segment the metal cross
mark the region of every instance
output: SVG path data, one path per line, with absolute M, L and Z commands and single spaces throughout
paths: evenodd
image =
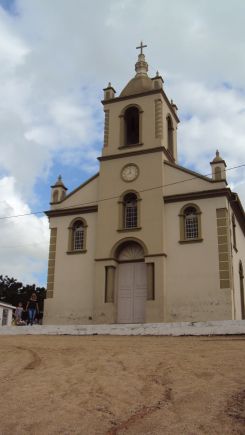
M 139 47 L 136 47 L 136 49 L 140 49 L 140 51 L 141 49 L 140 54 L 143 54 L 143 48 L 147 47 L 147 45 L 143 45 L 143 44 L 142 40 L 141 43 Z

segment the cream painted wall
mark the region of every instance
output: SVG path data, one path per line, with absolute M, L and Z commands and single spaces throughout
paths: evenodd
M 104 258 L 110 256 L 110 252 L 115 243 L 122 238 L 131 236 L 138 237 L 144 241 L 147 246 L 150 253 L 157 253 L 162 252 L 163 246 L 163 230 L 162 226 L 163 216 L 163 193 L 161 187 L 163 183 L 162 158 L 162 154 L 160 151 L 152 154 L 143 154 L 139 156 L 133 156 L 112 160 L 107 160 L 101 163 L 100 175 L 99 200 L 105 198 L 112 198 L 112 199 L 100 202 L 98 213 L 98 228 L 96 254 L 96 258 Z M 122 194 L 129 190 L 137 191 L 142 199 L 139 203 L 140 211 L 140 225 L 142 228 L 140 231 L 136 230 L 118 231 L 119 227 L 119 199 Z M 121 180 L 121 170 L 127 163 L 136 163 L 140 172 L 138 178 L 134 181 L 129 183 Z M 159 189 L 148 190 L 144 192 L 143 190 L 157 187 L 160 186 Z
M 170 203 L 165 205 L 166 250 L 167 255 L 166 266 L 167 295 L 165 302 L 167 306 L 167 316 L 166 321 L 198 321 L 232 319 L 232 310 L 231 291 L 220 289 L 219 278 L 219 266 L 217 233 L 216 212 L 216 208 L 221 208 L 226 207 L 226 198 L 213 198 L 193 201 L 201 210 L 201 223 L 203 242 L 180 244 L 179 215 L 181 208 L 187 203 L 183 202 Z
M 104 300 L 105 284 L 105 266 L 110 265 L 113 247 L 117 242 L 122 241 L 126 238 L 135 238 L 143 242 L 147 249 L 147 254 L 154 255 L 163 253 L 164 244 L 163 235 L 163 223 L 164 215 L 163 192 L 162 188 L 163 180 L 163 156 L 161 151 L 151 153 L 119 158 L 111 160 L 101 161 L 99 193 L 98 199 L 109 198 L 113 199 L 99 202 L 98 215 L 98 226 L 96 244 L 96 260 L 104 259 L 104 261 L 96 261 L 94 308 L 94 319 L 99 323 L 104 321 L 115 322 L 117 315 L 117 305 L 105 304 Z M 118 200 L 127 190 L 136 191 L 140 196 L 139 206 L 140 210 L 140 216 L 139 229 L 135 229 L 123 231 L 119 231 L 119 216 L 120 208 Z M 163 280 L 162 267 L 158 266 L 163 262 L 162 258 L 156 258 L 155 265 L 155 272 L 157 277 L 156 284 L 156 300 L 147 304 L 146 316 L 149 321 L 163 321 Z M 130 163 L 136 163 L 139 169 L 139 176 L 134 182 L 126 182 L 121 179 L 121 171 L 124 166 Z M 115 287 L 115 299 L 116 297 L 116 285 Z
M 68 228 L 70 223 L 74 218 L 74 216 L 67 216 L 56 218 L 52 218 L 51 227 L 57 227 L 57 241 L 56 252 L 55 275 L 54 297 L 45 300 L 45 311 L 44 324 L 83 324 L 91 323 L 93 312 L 94 265 L 96 232 L 97 217 L 97 213 L 91 213 L 76 216 L 86 220 L 88 226 L 87 228 L 86 253 L 78 254 L 67 254 L 68 246 Z
M 98 193 L 98 189 L 99 175 L 98 177 L 91 179 L 91 181 L 84 185 L 82 184 L 76 189 L 66 198 L 60 203 L 52 205 L 52 210 L 60 209 L 68 207 L 78 207 L 90 205 L 93 205 L 97 203 Z
M 236 218 L 235 217 L 236 225 L 236 239 L 237 253 L 234 247 L 232 227 L 232 214 L 233 212 L 231 207 L 229 207 L 230 223 L 231 232 L 232 250 L 232 261 L 234 293 L 234 318 L 237 320 L 241 319 L 241 295 L 240 288 L 239 267 L 239 263 L 241 259 L 243 267 L 244 275 L 245 273 L 245 250 L 244 235 Z M 244 290 L 245 288 L 245 279 L 244 281 Z
M 166 183 L 165 191 L 165 195 L 173 195 L 177 194 L 194 192 L 198 191 L 218 189 L 221 188 L 225 188 L 226 186 L 225 182 L 221 181 L 222 182 L 212 182 L 210 177 L 210 181 L 203 179 L 184 171 L 178 168 L 166 164 L 164 165 L 165 175 L 165 185 Z M 171 184 L 175 182 L 177 184 Z

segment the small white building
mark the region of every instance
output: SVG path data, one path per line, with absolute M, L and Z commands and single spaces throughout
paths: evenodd
M 16 307 L 11 305 L 0 302 L 0 326 L 11 326 L 12 320 L 13 311 Z

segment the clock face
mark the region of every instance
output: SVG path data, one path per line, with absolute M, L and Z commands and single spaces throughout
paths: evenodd
M 132 164 L 128 164 L 123 168 L 121 172 L 121 176 L 124 181 L 133 181 L 138 177 L 139 171 L 138 167 L 136 165 Z

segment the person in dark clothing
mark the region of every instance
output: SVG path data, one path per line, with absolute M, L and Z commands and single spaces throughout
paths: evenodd
M 39 314 L 39 309 L 37 300 L 37 296 L 36 293 L 32 293 L 31 297 L 27 303 L 26 307 L 26 311 L 28 312 L 29 323 L 32 325 L 35 320 L 37 314 Z

